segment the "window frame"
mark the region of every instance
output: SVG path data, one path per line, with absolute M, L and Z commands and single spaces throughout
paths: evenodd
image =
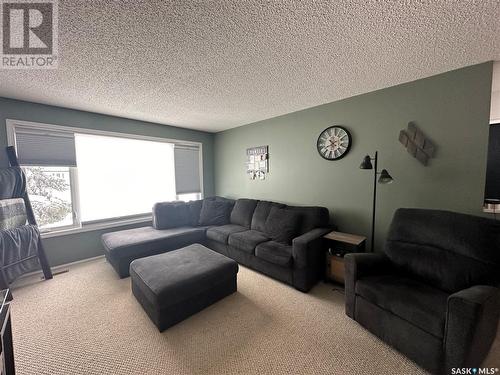
M 135 134 L 110 131 L 105 130 L 84 128 L 35 122 L 13 119 L 6 119 L 6 123 L 7 141 L 9 146 L 16 146 L 16 126 L 30 127 L 36 130 L 47 131 L 56 131 L 124 138 L 157 142 L 170 143 L 176 145 L 189 145 L 199 147 L 200 197 L 204 198 L 203 169 L 203 144 L 199 142 Z M 52 229 L 47 229 L 42 232 L 42 237 L 46 238 L 98 230 L 128 225 L 151 222 L 152 218 L 151 213 L 130 215 L 86 222 L 82 222 L 80 216 L 80 206 L 78 188 L 78 177 L 77 168 L 70 168 L 70 178 L 74 225 L 68 226 L 56 227 Z
M 495 214 L 499 212 L 498 210 L 494 208 L 492 209 L 487 207 L 486 202 L 486 187 L 488 179 L 487 170 L 488 172 L 488 160 L 490 156 L 489 153 L 489 146 L 490 140 L 488 136 L 488 142 L 487 146 L 488 150 L 486 163 L 485 188 L 484 196 L 483 201 L 483 207 L 482 209 L 484 213 Z M 492 126 L 499 126 L 500 128 L 500 118 L 498 119 L 491 119 L 488 128 L 488 135 Z

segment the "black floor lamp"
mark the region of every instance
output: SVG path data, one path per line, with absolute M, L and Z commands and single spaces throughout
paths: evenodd
M 383 184 L 388 184 L 393 182 L 393 179 L 386 169 L 382 169 L 382 171 L 378 173 L 378 150 L 375 154 L 374 158 L 372 158 L 368 155 L 365 156 L 360 166 L 360 169 L 374 169 L 374 177 L 373 200 L 372 220 L 371 239 L 371 252 L 374 252 L 375 226 L 376 208 L 377 177 L 377 175 L 381 175 L 378 179 L 378 183 Z M 372 159 L 374 162 L 374 167 L 372 164 Z

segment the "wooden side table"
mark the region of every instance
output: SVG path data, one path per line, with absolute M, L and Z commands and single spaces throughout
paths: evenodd
M 344 284 L 344 255 L 353 252 L 364 252 L 366 244 L 366 237 L 357 235 L 333 231 L 323 236 L 323 237 L 327 242 L 326 262 L 325 279 L 327 281 L 334 281 L 341 284 Z

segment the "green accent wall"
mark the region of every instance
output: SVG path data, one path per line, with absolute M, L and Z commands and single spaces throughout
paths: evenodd
M 8 166 L 8 161 L 4 150 L 7 145 L 6 124 L 5 119 L 13 119 L 60 125 L 141 135 L 164 138 L 201 142 L 203 146 L 203 174 L 204 192 L 206 196 L 214 195 L 214 173 L 213 154 L 214 134 L 169 126 L 82 111 L 75 110 L 3 98 L 0 98 L 0 167 Z M 92 231 L 48 238 L 44 240 L 48 259 L 51 265 L 59 265 L 104 254 L 100 239 L 101 233 L 145 225 L 137 225 L 117 227 L 104 230 Z
M 373 171 L 358 169 L 364 155 L 379 151 L 379 167 L 387 169 L 395 180 L 391 185 L 378 185 L 377 211 L 376 248 L 381 248 L 394 211 L 400 207 L 412 207 L 442 209 L 481 215 L 484 194 L 492 72 L 492 63 L 488 62 L 389 88 L 365 94 L 217 133 L 215 137 L 215 194 L 236 198 L 243 197 L 270 200 L 299 205 L 321 205 L 329 208 L 332 221 L 343 231 L 370 236 L 372 204 Z M 321 131 L 332 125 L 343 125 L 351 132 L 353 139 L 352 148 L 347 156 L 337 161 L 327 161 L 321 158 L 316 149 L 317 138 Z M 398 140 L 399 131 L 407 127 L 408 121 L 413 121 L 437 146 L 436 156 L 426 168 L 408 153 Z M 246 147 L 269 145 L 270 171 L 265 181 L 249 180 L 245 173 Z

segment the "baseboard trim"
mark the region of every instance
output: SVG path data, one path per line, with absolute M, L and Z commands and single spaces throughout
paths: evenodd
M 72 266 L 97 260 L 105 257 L 104 255 L 100 255 L 98 256 L 84 259 L 76 261 L 55 266 L 51 267 L 52 272 L 55 276 L 58 274 L 64 273 L 68 271 L 71 266 Z M 41 275 L 43 279 L 43 272 L 40 268 L 40 270 L 30 272 L 22 275 L 18 278 L 15 280 L 20 280 L 26 278 Z

